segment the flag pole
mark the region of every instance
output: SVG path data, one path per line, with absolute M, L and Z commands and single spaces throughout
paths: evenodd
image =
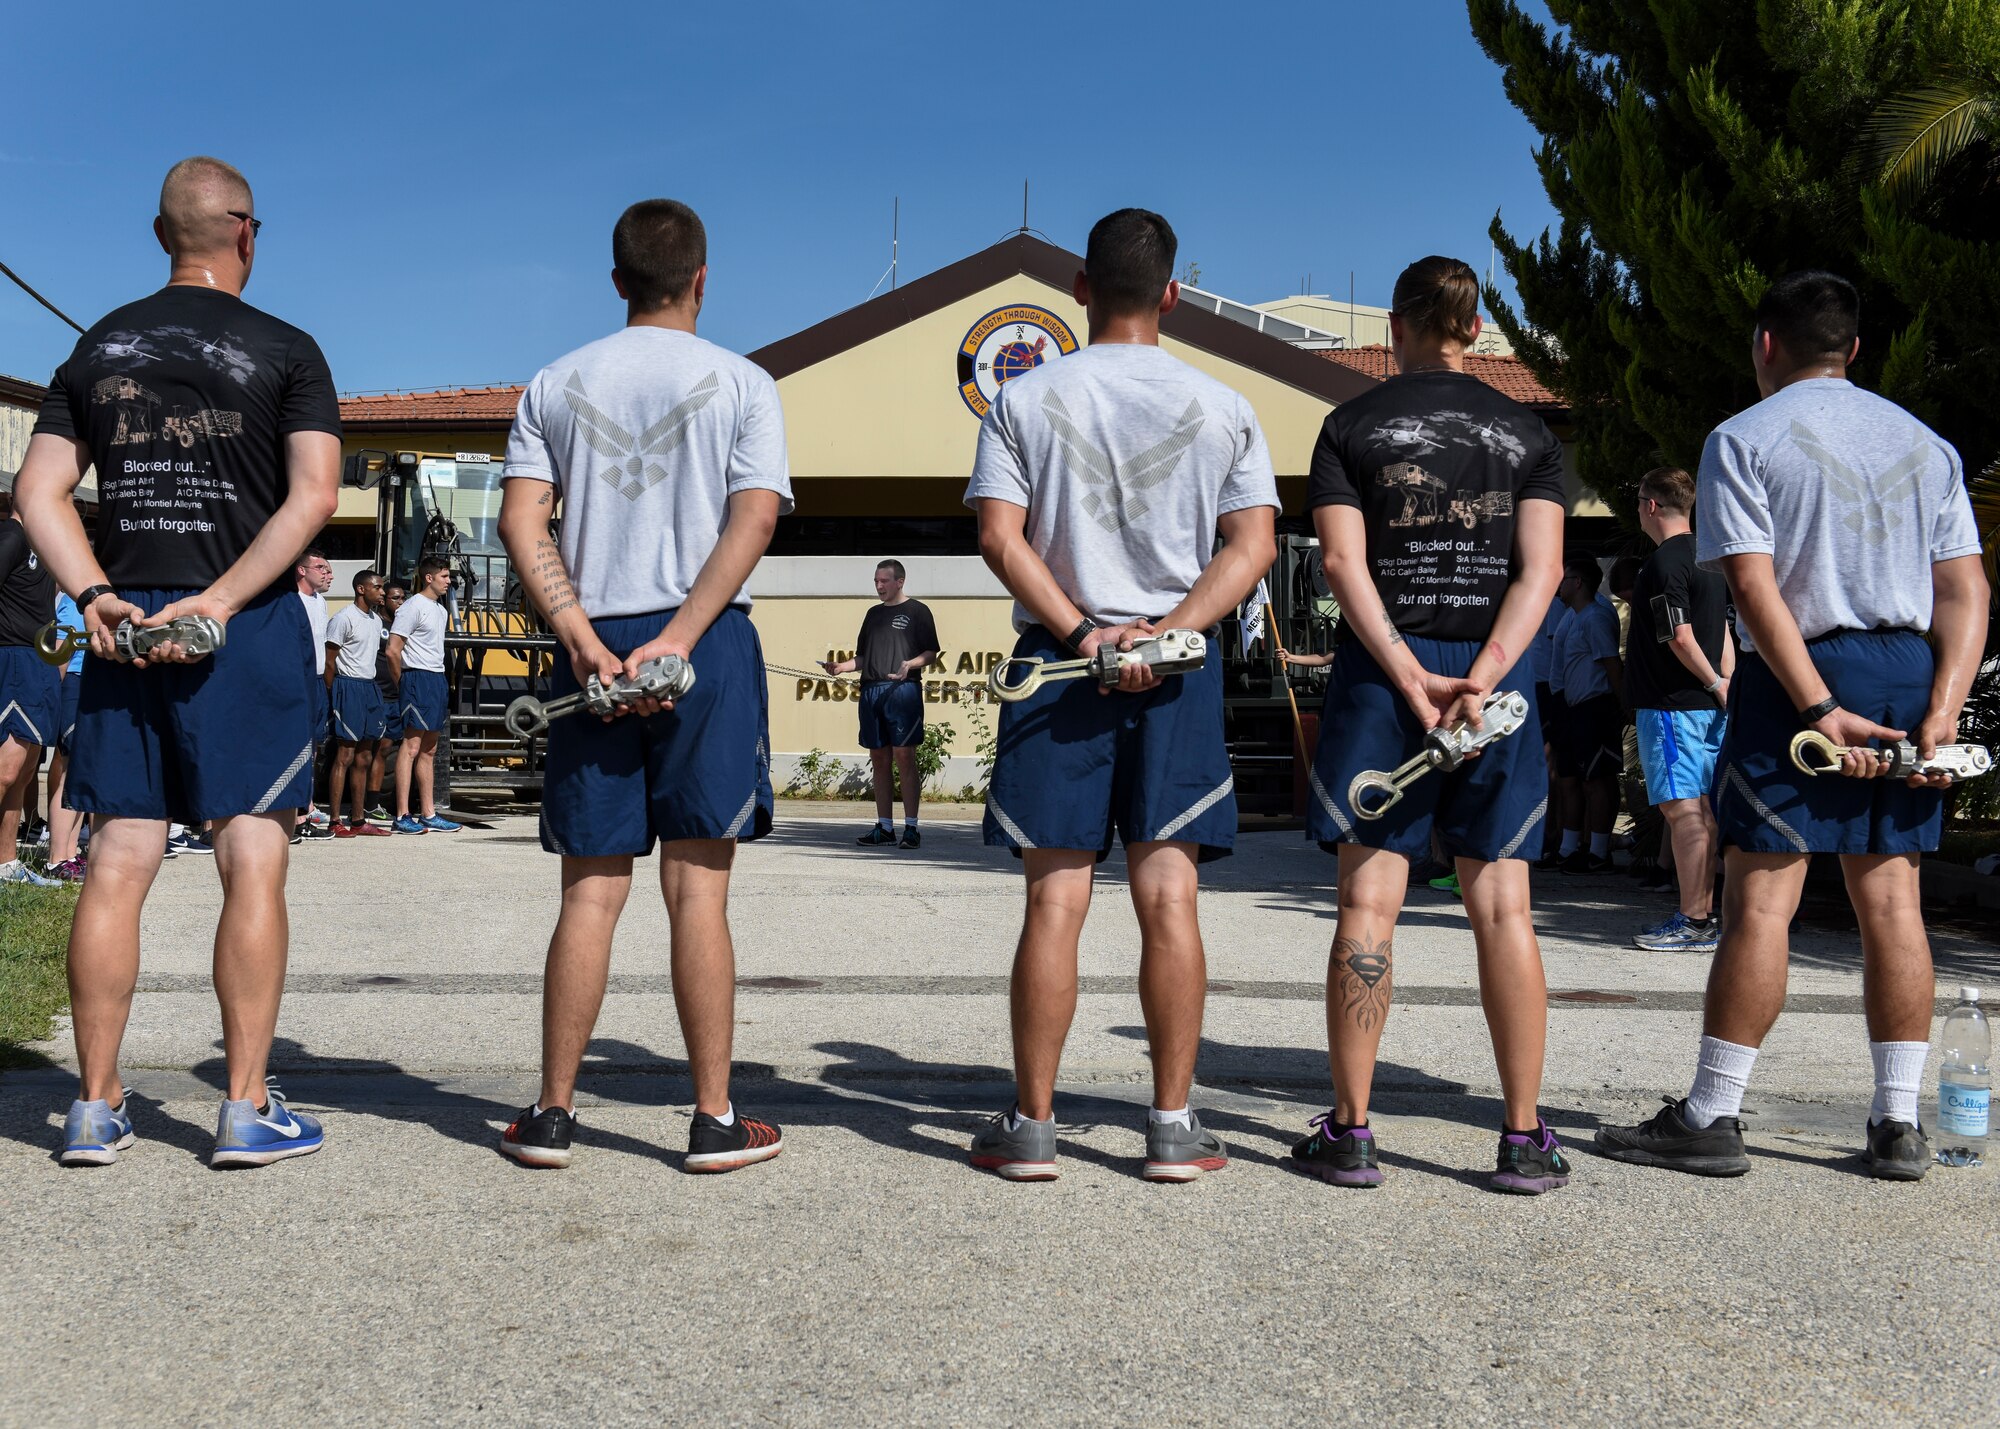
M 1290 705 L 1298 757 L 1309 764 L 1313 752 L 1307 749 L 1302 722 L 1295 695 L 1289 680 L 1289 663 L 1278 624 L 1275 608 L 1266 595 L 1266 618 L 1272 641 L 1279 658 L 1280 674 Z

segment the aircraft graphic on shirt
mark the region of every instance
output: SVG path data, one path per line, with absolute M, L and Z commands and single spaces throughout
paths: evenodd
M 1822 444 L 1815 432 L 1795 420 L 1788 432 L 1795 446 L 1820 468 L 1829 489 L 1844 509 L 1840 514 L 1841 524 L 1872 546 L 1879 546 L 1904 523 L 1909 505 L 1899 501 L 1918 480 L 1929 453 L 1924 447 L 1915 448 L 1877 477 L 1858 472 Z
M 1089 491 L 1082 503 L 1085 512 L 1108 532 L 1117 533 L 1144 516 L 1151 508 L 1142 494 L 1171 476 L 1203 427 L 1206 418 L 1198 400 L 1193 398 L 1171 432 L 1163 440 L 1122 462 L 1090 441 L 1075 425 L 1059 395 L 1051 389 L 1043 399 L 1042 410 L 1072 471 L 1088 485 L 1110 489 Z
M 564 387 L 564 400 L 577 419 L 581 435 L 590 446 L 614 463 L 599 474 L 629 500 L 634 500 L 669 475 L 663 459 L 684 444 L 693 418 L 720 393 L 718 373 L 711 372 L 663 416 L 635 436 L 587 399 L 580 372 L 573 372 Z

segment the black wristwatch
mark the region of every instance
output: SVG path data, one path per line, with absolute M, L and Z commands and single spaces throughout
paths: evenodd
M 1081 656 L 1081 642 L 1092 632 L 1101 628 L 1091 617 L 1084 616 L 1078 626 L 1064 639 L 1064 645 L 1074 654 Z
M 110 584 L 97 584 L 86 589 L 77 596 L 76 601 L 79 612 L 85 612 L 99 599 L 105 596 L 117 594 Z
M 1830 696 L 1820 702 L 1808 708 L 1798 711 L 1802 723 L 1809 726 L 1819 721 L 1839 707 L 1839 703 L 1836 697 Z

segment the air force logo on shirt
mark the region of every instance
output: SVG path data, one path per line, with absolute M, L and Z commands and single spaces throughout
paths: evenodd
M 633 501 L 669 475 L 665 460 L 685 442 L 692 419 L 713 400 L 720 390 L 718 374 L 711 372 L 668 412 L 635 436 L 588 400 L 580 372 L 572 372 L 562 393 L 585 442 L 612 463 L 599 474 L 622 495 Z
M 1193 398 L 1172 430 L 1160 441 L 1133 456 L 1121 460 L 1095 445 L 1076 427 L 1059 395 L 1052 389 L 1045 394 L 1041 408 L 1073 473 L 1088 485 L 1109 490 L 1093 490 L 1084 497 L 1083 508 L 1105 530 L 1115 534 L 1146 515 L 1151 506 L 1141 494 L 1171 477 L 1206 422 L 1199 400 Z

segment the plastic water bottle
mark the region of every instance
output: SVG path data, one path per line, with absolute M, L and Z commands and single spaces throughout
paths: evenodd
M 1990 1123 L 1990 1032 L 1988 1019 L 1980 1004 L 1980 991 L 1976 987 L 1962 986 L 1960 1002 L 1949 1012 L 1943 1027 L 1936 1126 L 1938 1141 L 1937 1160 L 1943 1165 L 1975 1167 L 1983 1164 Z

